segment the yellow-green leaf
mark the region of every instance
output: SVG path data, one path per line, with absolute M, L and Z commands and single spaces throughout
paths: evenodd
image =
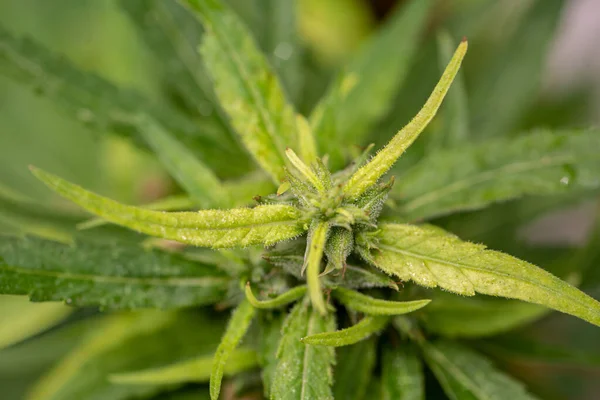
M 457 49 L 438 83 L 424 106 L 410 122 L 396 134 L 388 144 L 374 157 L 354 174 L 344 186 L 344 192 L 349 199 L 356 199 L 370 187 L 374 185 L 380 177 L 388 171 L 396 161 L 414 141 L 434 117 L 451 85 L 459 69 L 468 47 L 467 41 L 463 40 Z
M 327 332 L 310 335 L 302 338 L 301 341 L 306 344 L 339 347 L 353 344 L 365 339 L 380 331 L 386 326 L 389 321 L 389 317 L 385 316 L 367 316 L 356 324 L 348 328 L 333 332 Z
M 322 314 L 326 314 L 326 306 L 323 297 L 319 275 L 323 253 L 329 230 L 329 222 L 317 222 L 310 230 L 306 248 L 305 263 L 307 274 L 307 280 L 309 295 L 312 303 L 316 310 Z
M 298 220 L 300 213 L 297 208 L 287 205 L 266 205 L 253 208 L 243 208 L 228 210 L 206 210 L 195 212 L 176 212 L 170 213 L 147 210 L 122 204 L 87 191 L 80 187 L 39 169 L 31 167 L 32 173 L 53 190 L 91 212 L 109 221 L 146 234 L 197 246 L 218 248 L 231 247 L 240 247 L 261 244 L 268 245 L 300 235 L 304 230 Z
M 246 147 L 260 166 L 278 183 L 284 178 L 285 157 L 284 152 L 286 147 L 297 143 L 295 112 L 286 99 L 280 83 L 246 27 L 227 5 L 218 0 L 183 0 L 184 4 L 201 20 L 206 30 L 200 50 L 209 72 L 213 79 L 217 96 Z
M 398 315 L 408 313 L 419 309 L 429 304 L 431 300 L 427 300 L 405 301 L 406 302 L 377 299 L 343 287 L 338 287 L 333 292 L 333 296 L 339 300 L 343 304 L 350 309 L 370 315 Z
M 458 294 L 470 296 L 479 293 L 516 299 L 542 305 L 578 317 L 600 327 L 600 303 L 576 288 L 538 267 L 498 251 L 487 250 L 485 246 L 462 241 L 457 237 L 437 227 L 399 224 L 382 224 L 377 249 L 371 253 L 370 261 L 385 272 L 407 281 L 411 280 L 418 284 L 428 287 L 438 287 Z
M 267 309 L 278 308 L 284 306 L 301 298 L 305 295 L 307 288 L 305 285 L 298 286 L 272 299 L 268 300 L 258 300 L 254 295 L 251 289 L 250 282 L 247 282 L 245 289 L 245 294 L 248 301 L 256 308 L 263 309 Z

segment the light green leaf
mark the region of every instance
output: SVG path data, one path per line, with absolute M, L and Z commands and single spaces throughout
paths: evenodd
M 407 172 L 391 191 L 398 203 L 398 211 L 402 216 L 412 220 L 424 219 L 464 210 L 472 210 L 482 208 L 494 202 L 504 201 L 528 195 L 543 195 L 558 194 L 583 188 L 594 188 L 600 186 L 600 178 L 597 173 L 600 168 L 600 161 L 595 150 L 600 147 L 600 130 L 582 131 L 549 132 L 539 131 L 513 139 L 498 139 L 461 147 L 460 151 L 454 149 L 433 153 Z
M 195 203 L 188 195 L 175 195 L 173 196 L 166 197 L 153 202 L 141 205 L 140 207 L 150 210 L 170 211 L 192 209 Z M 92 218 L 76 225 L 78 229 L 83 230 L 95 228 L 107 224 L 108 222 L 101 218 Z
M 309 302 L 304 301 L 296 304 L 286 319 L 278 352 L 279 361 L 275 371 L 270 398 L 274 400 L 311 400 L 316 399 L 333 400 L 331 388 L 333 378 L 331 368 L 335 361 L 335 354 L 333 348 L 322 347 L 306 345 L 299 340 L 304 336 L 335 330 L 335 321 L 331 313 L 324 315 L 309 307 Z
M 52 189 L 58 193 L 89 211 L 109 221 L 146 234 L 197 246 L 218 248 L 227 247 L 240 247 L 261 244 L 268 245 L 295 237 L 303 233 L 303 227 L 298 222 L 299 210 L 289 205 L 268 205 L 228 210 L 206 210 L 195 212 L 178 212 L 168 213 L 148 210 L 122 204 L 87 191 L 54 175 L 32 167 L 32 173 Z
M 305 285 L 297 286 L 278 296 L 272 299 L 262 301 L 257 299 L 252 292 L 250 282 L 247 282 L 245 289 L 245 294 L 247 299 L 255 308 L 262 309 L 267 309 L 278 308 L 289 304 L 301 298 L 305 295 L 307 288 Z
M 68 305 L 79 306 L 97 305 L 103 308 L 171 308 L 209 304 L 221 300 L 225 295 L 230 278 L 213 266 L 192 262 L 176 254 L 158 251 L 145 251 L 139 247 L 109 243 L 76 241 L 73 245 L 66 245 L 43 239 L 3 237 L 0 241 L 0 293 L 15 294 L 27 294 L 33 301 L 65 301 Z M 50 314 L 43 317 L 52 318 Z
M 344 192 L 349 199 L 356 199 L 377 182 L 392 166 L 396 161 L 414 141 L 434 117 L 451 85 L 459 69 L 468 47 L 467 41 L 463 39 L 435 88 L 423 107 L 412 120 L 393 137 L 391 141 L 366 164 L 353 174 L 344 187 Z
M 144 370 L 111 375 L 109 378 L 110 382 L 117 384 L 140 385 L 168 385 L 192 382 L 208 382 L 210 378 L 213 361 L 213 356 L 209 355 L 190 359 L 171 365 Z M 223 369 L 223 376 L 231 376 L 255 367 L 259 364 L 258 363 L 256 352 L 251 349 L 241 348 L 233 350 L 230 354 L 226 364 Z
M 32 303 L 24 296 L 0 296 L 0 349 L 13 345 L 39 333 L 55 325 L 65 318 L 72 310 L 62 304 L 51 303 L 39 304 Z M 3 242 L 0 247 L 4 246 Z
M 229 194 L 216 175 L 207 166 L 194 156 L 183 144 L 178 141 L 158 123 L 149 116 L 140 117 L 139 127 L 142 134 L 148 144 L 168 171 L 185 190 L 200 208 L 228 208 L 231 204 Z
M 285 153 L 287 158 L 301 177 L 301 180 L 311 187 L 317 190 L 317 192 L 322 193 L 325 191 L 325 186 L 323 182 L 319 178 L 314 170 L 304 163 L 291 148 L 287 148 Z
M 212 369 L 210 376 L 210 394 L 212 400 L 218 400 L 225 366 L 230 356 L 246 333 L 255 314 L 255 308 L 247 301 L 242 301 L 234 311 L 228 323 L 227 327 L 213 358 Z
M 337 361 L 334 373 L 334 382 L 333 391 L 335 399 L 354 400 L 363 400 L 372 377 L 376 359 L 376 341 L 372 338 L 367 340 L 361 341 L 353 345 L 343 347 L 337 350 Z M 374 398 L 371 392 L 368 398 Z
M 429 307 L 423 310 L 420 316 L 425 327 L 428 331 L 448 337 L 478 337 L 496 335 L 535 321 L 547 314 L 550 310 L 539 305 L 510 300 L 489 298 L 465 298 L 441 292 L 432 296 L 433 300 Z
M 564 0 L 535 0 L 512 35 L 502 34 L 504 40 L 501 46 L 496 43 L 490 47 L 490 54 L 485 54 L 484 63 L 480 66 L 478 75 L 473 73 L 469 87 L 473 88 L 469 98 L 472 122 L 472 132 L 479 137 L 491 138 L 512 133 L 528 109 L 540 95 L 540 86 L 543 74 L 542 72 L 552 46 L 554 36 L 562 16 L 565 4 Z
M 427 363 L 441 384 L 447 396 L 452 400 L 472 399 L 477 400 L 503 400 L 507 399 L 518 400 L 533 400 L 534 397 L 527 393 L 521 383 L 495 369 L 493 365 L 484 357 L 456 343 L 450 342 L 437 342 L 431 344 L 427 343 L 423 345 L 424 352 Z
M 327 312 L 324 300 L 319 277 L 322 257 L 330 226 L 328 222 L 315 222 L 309 232 L 306 249 L 305 258 L 305 268 L 303 265 L 303 270 L 306 268 L 308 290 L 311 301 L 315 309 L 323 315 Z
M 403 342 L 397 347 L 386 346 L 383 351 L 382 370 L 382 382 L 381 384 L 382 390 L 381 400 L 423 400 L 425 397 L 425 384 L 422 364 L 417 350 L 412 343 Z
M 313 345 L 331 346 L 336 347 L 350 345 L 365 339 L 385 328 L 385 327 L 389 321 L 389 317 L 383 316 L 366 316 L 358 323 L 348 328 L 333 332 L 329 332 L 319 333 L 307 336 L 300 339 L 303 343 Z
M 340 287 L 338 287 L 332 292 L 334 297 L 347 307 L 353 310 L 361 312 L 370 315 L 396 315 L 408 313 L 419 309 L 429 304 L 431 300 L 421 300 L 401 302 L 378 299 L 362 294 L 358 292 Z
M 298 135 L 298 139 L 299 143 L 298 145 L 301 156 L 303 161 L 309 165 L 315 161 L 318 157 L 318 153 L 314 136 L 312 129 L 309 124 L 305 117 L 301 115 L 297 115 L 296 120 Z
M 526 262 L 500 252 L 488 250 L 484 246 L 462 241 L 457 237 L 437 227 L 396 224 L 382 224 L 378 249 L 372 253 L 370 261 L 385 272 L 407 281 L 412 280 L 423 286 L 440 288 L 459 294 L 471 296 L 478 293 L 517 299 L 545 306 L 578 317 L 600 327 L 600 303 L 572 286 L 540 268 Z
M 201 52 L 207 68 L 213 79 L 217 96 L 246 147 L 261 167 L 271 176 L 275 183 L 280 183 L 285 176 L 284 172 L 285 160 L 284 152 L 286 147 L 297 143 L 295 112 L 291 105 L 287 103 L 282 88 L 267 61 L 261 53 L 247 29 L 230 9 L 219 0 L 185 0 L 184 2 L 202 22 L 206 31 L 201 48 Z
M 417 49 L 420 35 L 425 26 L 427 15 L 432 3 L 430 0 L 411 0 L 407 5 L 397 8 L 380 30 L 373 35 L 363 46 L 355 57 L 333 82 L 327 93 L 310 117 L 322 154 L 329 154 L 331 158 L 331 166 L 334 170 L 343 166 L 342 143 L 348 140 L 356 144 L 362 144 L 363 139 L 377 121 L 389 111 L 393 97 L 403 81 Z
M 433 132 L 434 136 L 430 138 L 430 150 L 449 147 L 456 146 L 465 142 L 469 136 L 469 116 L 466 89 L 461 71 L 459 71 L 456 76 L 447 96 L 445 103 L 441 107 L 440 112 L 441 128 Z M 438 34 L 437 41 L 440 67 L 443 72 L 446 64 L 451 60 L 452 52 L 456 45 L 452 37 L 448 32 L 443 30 Z
M 233 148 L 231 144 L 225 145 L 219 134 L 198 127 L 197 123 L 163 104 L 155 105 L 138 93 L 130 90 L 120 89 L 97 75 L 81 71 L 65 59 L 51 52 L 42 46 L 30 40 L 18 40 L 0 27 L 0 74 L 5 75 L 19 82 L 32 86 L 36 94 L 48 97 L 71 117 L 91 128 L 102 133 L 113 132 L 125 137 L 133 139 L 139 144 L 146 144 L 137 125 L 139 115 L 150 115 L 157 119 L 163 126 L 185 145 L 198 152 L 207 164 L 218 166 L 221 173 L 225 175 L 242 172 L 248 167 L 243 163 L 223 162 L 228 159 L 244 160 L 244 154 Z

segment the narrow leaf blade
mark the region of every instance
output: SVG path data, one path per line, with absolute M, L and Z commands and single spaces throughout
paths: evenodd
M 214 267 L 189 261 L 177 255 L 156 250 L 146 251 L 138 247 L 107 243 L 87 243 L 79 240 L 70 246 L 43 239 L 3 237 L 0 243 L 0 293 L 13 294 L 28 294 L 33 301 L 64 301 L 71 306 L 88 306 L 97 305 L 103 308 L 174 308 L 215 303 L 224 298 L 230 279 Z
M 203 23 L 206 30 L 201 50 L 207 68 L 213 79 L 217 96 L 246 147 L 261 167 L 271 176 L 275 183 L 280 183 L 284 176 L 285 157 L 284 153 L 286 146 L 296 143 L 296 125 L 294 109 L 287 102 L 281 86 L 268 63 L 258 48 L 248 30 L 231 10 L 219 0 L 185 0 L 185 3 Z
M 419 309 L 429 304 L 431 300 L 419 300 L 402 302 L 378 299 L 362 294 L 358 292 L 340 287 L 333 291 L 334 297 L 347 307 L 356 311 L 362 312 L 369 315 L 398 315 L 408 313 Z
M 230 356 L 246 333 L 255 314 L 255 309 L 248 301 L 242 301 L 234 311 L 230 319 L 226 330 L 216 351 L 213 359 L 212 370 L 210 376 L 210 394 L 212 400 L 218 400 L 225 366 Z
M 319 222 L 310 230 L 307 245 L 305 258 L 307 277 L 307 282 L 309 294 L 312 303 L 316 310 L 322 314 L 327 312 L 325 303 L 322 292 L 320 279 L 319 277 L 322 258 L 329 230 L 329 222 Z
M 435 88 L 423 107 L 411 121 L 395 135 L 389 143 L 374 157 L 354 174 L 344 186 L 344 192 L 351 199 L 356 199 L 362 194 L 390 169 L 395 162 L 414 141 L 434 117 L 451 85 L 459 69 L 468 47 L 467 41 L 463 39 Z
M 502 400 L 506 399 L 523 400 L 534 400 L 533 396 L 528 393 L 519 382 L 495 369 L 491 363 L 482 356 L 456 343 L 450 342 L 439 342 L 423 345 L 426 362 L 433 371 L 449 398 L 453 400 L 471 399 L 478 400 Z
M 354 344 L 369 337 L 374 334 L 379 332 L 386 326 L 389 321 L 389 318 L 385 316 L 367 316 L 356 324 L 348 328 L 333 332 L 329 332 L 319 333 L 303 337 L 301 341 L 306 344 L 313 345 L 329 346 L 338 347 Z
M 437 227 L 396 224 L 382 224 L 381 229 L 379 250 L 371 254 L 371 261 L 379 268 L 404 280 L 412 280 L 425 287 L 439 287 L 459 294 L 471 296 L 478 293 L 517 299 L 545 306 L 578 317 L 600 327 L 600 303 L 574 287 L 538 267 L 503 253 L 486 249 L 485 246 L 465 242 Z
M 332 383 L 332 366 L 335 360 L 334 348 L 321 347 L 306 345 L 300 341 L 300 337 L 335 330 L 335 322 L 331 313 L 323 315 L 309 307 L 309 303 L 305 301 L 297 303 L 286 319 L 280 344 L 278 354 L 279 361 L 275 371 L 270 399 L 285 400 L 310 400 L 314 399 L 333 400 L 331 388 Z
M 243 208 L 228 210 L 206 210 L 195 212 L 180 212 L 168 213 L 148 210 L 122 204 L 95 194 L 44 171 L 31 167 L 32 173 L 53 190 L 91 212 L 109 221 L 146 234 L 197 246 L 218 248 L 229 247 L 240 247 L 261 244 L 267 245 L 295 237 L 303 232 L 303 228 L 298 222 L 299 210 L 294 207 L 286 205 L 268 205 L 251 208 Z
M 250 282 L 248 282 L 245 287 L 245 293 L 247 300 L 251 303 L 253 307 L 260 309 L 267 309 L 278 308 L 284 306 L 301 298 L 306 294 L 307 287 L 303 285 L 295 287 L 280 295 L 272 299 L 268 300 L 258 300 L 253 294 L 251 289 Z

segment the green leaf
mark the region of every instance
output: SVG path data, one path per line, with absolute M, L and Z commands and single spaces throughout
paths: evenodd
M 312 129 L 309 124 L 305 117 L 301 115 L 297 115 L 296 119 L 298 135 L 298 145 L 301 156 L 303 161 L 309 165 L 316 160 L 318 156 L 318 152 L 316 146 L 315 138 Z
M 435 149 L 456 146 L 466 141 L 469 136 L 469 118 L 466 89 L 461 71 L 459 71 L 456 76 L 452 86 L 449 91 L 445 102 L 440 109 L 441 117 L 441 128 L 434 132 L 431 132 L 435 135 L 430 139 L 430 149 Z M 451 60 L 453 50 L 456 46 L 451 35 L 446 31 L 441 31 L 437 37 L 440 68 L 443 72 L 446 64 Z
M 332 366 L 335 361 L 334 349 L 307 345 L 300 341 L 300 337 L 335 330 L 335 321 L 331 313 L 324 315 L 310 308 L 307 300 L 296 304 L 286 319 L 278 352 L 278 364 L 275 371 L 270 399 L 276 400 L 310 400 L 315 399 L 332 400 L 333 396 L 331 391 L 332 379 Z
M 289 304 L 301 298 L 305 295 L 307 288 L 305 285 L 297 286 L 278 296 L 272 299 L 262 301 L 257 299 L 252 292 L 250 282 L 247 282 L 245 289 L 245 294 L 247 299 L 255 308 L 262 309 L 267 309 L 278 308 Z
M 113 385 L 108 381 L 109 375 L 139 370 L 145 368 L 153 368 L 195 357 L 199 354 L 212 353 L 216 347 L 223 329 L 223 323 L 215 318 L 210 318 L 197 310 L 193 312 L 179 313 L 169 313 L 153 311 L 112 315 L 100 320 L 100 324 L 82 339 L 81 343 L 56 365 L 33 387 L 28 398 L 30 400 L 78 400 L 90 398 L 120 400 L 135 398 L 146 398 L 160 390 L 160 386 L 152 385 Z M 212 329 L 206 330 L 207 325 Z
M 380 236 L 379 251 L 372 252 L 371 262 L 384 271 L 406 281 L 411 280 L 420 285 L 428 287 L 438 287 L 458 294 L 471 296 L 478 293 L 517 299 L 545 306 L 581 318 L 600 327 L 600 303 L 579 290 L 542 269 L 531 264 L 500 252 L 489 250 L 484 246 L 462 241 L 457 237 L 437 227 L 396 224 L 382 224 Z
M 259 244 L 269 245 L 284 240 L 293 238 L 303 233 L 303 227 L 298 222 L 299 210 L 289 205 L 268 205 L 228 210 L 206 210 L 195 212 L 177 212 L 169 213 L 147 210 L 122 204 L 87 191 L 56 176 L 32 167 L 32 173 L 53 190 L 91 212 L 109 221 L 146 234 L 197 246 L 218 248 L 225 247 L 240 247 Z
M 329 222 L 315 222 L 311 228 L 308 236 L 305 257 L 305 263 L 303 267 L 307 272 L 307 281 L 309 296 L 313 306 L 316 310 L 322 314 L 327 312 L 325 303 L 323 297 L 319 275 L 320 274 L 321 262 L 330 227 Z
M 396 347 L 386 346 L 383 351 L 382 368 L 382 382 L 381 384 L 382 390 L 381 400 L 423 400 L 425 397 L 425 384 L 422 363 L 416 348 L 412 343 L 405 342 Z
M 261 53 L 247 29 L 233 12 L 219 0 L 184 0 L 186 4 L 202 22 L 206 30 L 200 52 L 213 79 L 217 96 L 246 147 L 258 163 L 272 178 L 277 185 L 284 179 L 285 158 L 284 154 L 285 148 L 297 142 L 295 113 L 292 106 L 288 104 L 280 84 L 267 61 Z
M 501 47 L 496 43 L 490 47 L 490 54 L 485 54 L 485 62 L 480 66 L 478 75 L 473 74 L 469 87 L 473 89 L 470 94 L 469 103 L 471 108 L 472 132 L 481 137 L 496 137 L 510 133 L 516 128 L 522 117 L 539 96 L 542 73 L 566 2 L 562 0 L 535 0 L 512 35 L 503 35 L 504 41 Z
M 414 141 L 434 117 L 451 85 L 454 78 L 457 74 L 468 47 L 467 41 L 463 39 L 435 88 L 423 107 L 412 120 L 393 137 L 391 141 L 366 164 L 353 174 L 344 187 L 344 192 L 349 199 L 356 199 L 377 182 L 392 166 L 396 161 Z
M 450 149 L 432 154 L 407 172 L 392 190 L 392 194 L 399 203 L 397 212 L 411 220 L 425 219 L 465 210 L 472 210 L 482 208 L 494 202 L 504 201 L 528 195 L 545 195 L 558 194 L 584 188 L 594 188 L 600 186 L 600 179 L 597 174 L 600 164 L 595 150 L 600 146 L 600 132 L 596 130 L 586 131 L 569 131 L 556 133 L 539 131 L 513 139 L 503 139 L 491 140 L 477 144 L 461 146 L 460 151 Z
M 225 208 L 231 205 L 228 192 L 214 173 L 181 143 L 174 138 L 159 124 L 150 117 L 142 117 L 138 125 L 144 138 L 170 174 L 177 180 L 195 202 L 202 208 Z
M 433 302 L 423 311 L 420 316 L 425 327 L 428 331 L 448 337 L 481 337 L 499 334 L 530 323 L 539 319 L 551 310 L 538 305 L 511 300 L 487 298 L 465 298 L 442 292 L 438 292 L 432 296 Z
M 429 304 L 431 300 L 421 300 L 401 302 L 378 299 L 362 294 L 358 292 L 340 287 L 338 287 L 332 292 L 334 297 L 347 307 L 353 310 L 361 312 L 370 315 L 394 315 L 405 314 L 419 309 Z
M 343 167 L 343 156 L 340 144 L 350 139 L 353 143 L 362 144 L 363 139 L 377 121 L 390 110 L 393 97 L 403 81 L 416 52 L 419 38 L 427 20 L 427 14 L 433 2 L 427 0 L 411 0 L 406 6 L 398 7 L 379 31 L 363 45 L 356 56 L 334 81 L 326 94 L 311 116 L 311 122 L 319 142 L 322 154 L 330 154 L 333 169 Z
M 208 382 L 210 378 L 213 361 L 213 355 L 207 355 L 194 358 L 171 365 L 144 370 L 111 375 L 109 379 L 112 383 L 118 384 L 139 385 L 168 385 L 192 382 Z M 223 369 L 224 376 L 232 376 L 239 373 L 256 367 L 258 363 L 256 352 L 251 349 L 241 348 L 233 350 L 230 354 L 226 364 Z
M 185 103 L 188 108 L 194 111 L 194 117 L 198 119 L 205 130 L 208 129 L 226 143 L 235 146 L 235 134 L 228 125 L 222 110 L 218 107 L 210 79 L 205 69 L 198 50 L 202 35 L 202 25 L 184 7 L 174 0 L 165 1 L 159 0 L 121 0 L 120 5 L 137 28 L 141 38 L 145 41 L 149 49 L 155 54 L 164 73 L 164 77 L 170 86 Z
M 15 294 L 27 294 L 34 301 L 65 301 L 68 305 L 79 306 L 99 305 L 103 308 L 170 308 L 209 304 L 220 301 L 225 295 L 230 279 L 214 267 L 189 261 L 175 254 L 158 251 L 145 251 L 139 247 L 107 243 L 90 243 L 78 241 L 72 246 L 35 238 L 19 238 L 3 237 L 0 243 L 0 293 Z
M 48 97 L 70 116 L 96 131 L 105 132 L 114 132 L 124 137 L 133 139 L 139 144 L 146 144 L 137 125 L 139 115 L 150 115 L 155 118 L 180 141 L 201 154 L 202 158 L 207 164 L 219 166 L 220 171 L 226 175 L 243 171 L 248 166 L 241 163 L 224 162 L 224 159 L 233 158 L 243 160 L 244 154 L 224 144 L 220 134 L 210 135 L 212 130 L 199 128 L 196 122 L 163 105 L 155 105 L 136 92 L 118 88 L 111 83 L 96 75 L 82 71 L 63 58 L 54 54 L 42 46 L 30 40 L 18 40 L 0 27 L 0 74 L 8 76 L 24 84 L 31 85 L 37 94 Z
M 347 267 L 346 260 L 354 248 L 354 236 L 352 231 L 342 227 L 333 227 L 331 230 L 330 236 L 327 241 L 326 246 L 324 251 L 327 258 L 327 264 L 323 275 L 326 275 L 334 271 L 340 271 Z
M 313 334 L 300 339 L 304 344 L 317 345 L 339 347 L 354 344 L 369 337 L 385 328 L 385 327 L 389 321 L 389 317 L 383 316 L 366 316 L 359 322 L 351 327 L 333 332 L 328 332 Z
M 282 334 L 282 329 L 284 321 L 284 316 L 288 313 L 259 313 L 258 317 L 259 335 L 259 360 L 261 367 L 261 375 L 265 397 L 269 398 L 278 362 L 277 357 L 277 352 Z
M 55 325 L 65 318 L 72 310 L 62 304 L 50 303 L 40 304 L 30 303 L 26 297 L 22 296 L 0 296 L 0 349 L 13 345 L 39 333 Z M 0 243 L 0 248 L 4 245 Z
M 140 207 L 150 210 L 170 211 L 191 209 L 194 205 L 194 201 L 187 195 L 175 195 L 173 196 L 166 197 L 153 202 L 141 205 Z M 76 225 L 78 229 L 83 230 L 95 228 L 107 224 L 108 222 L 101 218 L 92 218 Z
M 243 337 L 246 333 L 255 314 L 255 308 L 247 301 L 242 301 L 234 311 L 228 323 L 227 327 L 213 358 L 212 369 L 210 376 L 210 394 L 212 400 L 218 400 L 225 366 L 232 353 L 238 345 Z
M 527 393 L 521 383 L 495 369 L 491 363 L 484 357 L 456 343 L 440 341 L 432 344 L 426 343 L 423 347 L 426 361 L 441 384 L 447 396 L 452 400 L 473 399 L 500 400 L 511 399 L 515 400 L 528 399 L 534 399 L 534 397 Z
M 372 339 L 362 341 L 350 346 L 346 346 L 337 350 L 337 361 L 334 373 L 334 382 L 333 391 L 335 399 L 356 400 L 363 400 L 372 377 L 376 359 L 376 341 Z

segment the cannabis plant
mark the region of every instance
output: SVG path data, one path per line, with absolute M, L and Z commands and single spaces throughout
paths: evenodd
M 297 90 L 283 72 L 281 83 L 274 67 L 293 56 L 291 42 L 277 43 L 273 61 L 263 54 L 248 28 L 230 7 L 218 0 L 146 1 L 123 0 L 122 4 L 152 48 L 175 58 L 161 60 L 177 98 L 156 102 L 79 70 L 34 42 L 17 40 L 7 32 L 0 32 L 1 71 L 23 82 L 32 82 L 37 93 L 54 98 L 66 112 L 95 129 L 115 131 L 152 152 L 188 195 L 167 198 L 143 207 L 120 204 L 33 166 L 30 172 L 51 189 L 99 218 L 79 223 L 80 233 L 64 238 L 47 231 L 3 237 L 0 246 L 0 291 L 5 294 L 26 294 L 33 302 L 60 300 L 73 307 L 98 306 L 101 313 L 58 331 L 85 339 L 31 389 L 30 399 L 113 399 L 147 397 L 162 393 L 185 396 L 191 382 L 209 382 L 210 399 L 220 398 L 223 377 L 232 377 L 236 391 L 274 399 L 424 399 L 423 359 L 451 399 L 532 399 L 522 384 L 497 369 L 482 354 L 451 338 L 504 332 L 554 309 L 600 326 L 600 303 L 560 278 L 526 261 L 462 239 L 427 220 L 530 194 L 556 194 L 599 186 L 598 131 L 538 131 L 518 138 L 465 144 L 465 88 L 457 76 L 468 46 L 466 37 L 454 47 L 451 36 L 439 35 L 439 57 L 448 63 L 421 110 L 378 151 L 366 143 L 368 133 L 389 110 L 402 74 L 386 74 L 405 67 L 432 2 L 415 0 L 404 6 L 333 80 L 322 100 L 304 117 L 291 100 Z M 448 94 L 440 140 L 455 144 L 447 150 L 436 150 L 405 172 L 393 166 L 432 121 Z M 469 299 L 483 294 L 534 303 L 522 306 L 509 301 Z M 107 222 L 147 235 L 142 241 L 120 229 L 106 230 Z M 52 322 L 64 317 L 63 310 L 46 315 Z M 134 309 L 165 309 L 178 311 L 113 312 Z

